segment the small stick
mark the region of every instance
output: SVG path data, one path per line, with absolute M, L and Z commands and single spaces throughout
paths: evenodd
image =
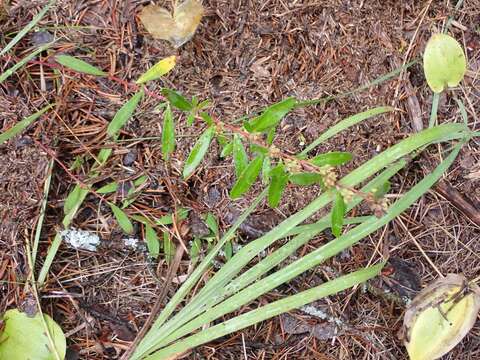
M 435 188 L 436 192 L 440 194 L 444 198 L 448 201 L 471 220 L 475 224 L 480 227 L 480 211 L 474 204 L 471 200 L 455 188 L 444 181 L 441 181 Z

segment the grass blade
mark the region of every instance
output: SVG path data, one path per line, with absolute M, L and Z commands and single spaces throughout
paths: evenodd
M 138 84 L 142 84 L 146 82 L 158 79 L 169 72 L 175 67 L 176 63 L 176 56 L 172 56 L 168 57 L 161 60 L 152 67 L 145 72 L 136 82 Z
M 138 92 L 118 110 L 114 117 L 107 128 L 107 132 L 110 137 L 115 137 L 121 129 L 130 118 L 133 114 L 142 98 L 144 94 L 143 89 Z
M 49 48 L 52 44 L 53 43 L 48 43 L 50 44 L 45 44 L 26 56 L 21 60 L 10 68 L 5 71 L 1 74 L 0 75 L 0 84 L 4 81 L 14 73 L 20 68 L 33 59 L 39 54 Z
M 209 127 L 200 137 L 197 141 L 189 155 L 185 163 L 183 171 L 183 177 L 188 178 L 195 170 L 201 162 L 206 154 L 207 151 L 215 133 L 215 127 Z
M 223 323 L 209 328 L 178 342 L 147 357 L 146 360 L 158 360 L 170 358 L 170 356 L 181 353 L 189 349 L 223 336 L 242 329 L 278 315 L 300 307 L 324 297 L 334 294 L 364 282 L 378 275 L 384 264 L 380 264 L 375 266 L 369 267 L 338 278 L 321 285 L 274 302 L 236 317 Z
M 7 46 L 0 51 L 0 57 L 4 55 L 14 46 L 33 28 L 37 25 L 37 24 L 43 17 L 50 8 L 51 6 L 55 4 L 56 0 L 50 0 L 42 9 L 36 16 L 34 16 L 27 26 L 26 26 L 19 32 L 17 34 L 7 45 Z
M 170 106 L 168 105 L 164 113 L 164 119 L 162 133 L 162 153 L 164 160 L 167 160 L 173 152 L 175 148 L 175 127 L 172 112 Z
M 379 107 L 362 112 L 346 118 L 342 120 L 337 124 L 330 128 L 318 138 L 304 149 L 299 155 L 299 157 L 304 157 L 312 150 L 319 145 L 332 137 L 342 131 L 352 126 L 372 117 L 388 112 L 393 111 L 394 108 L 387 106 Z
M 237 180 L 230 192 L 230 196 L 232 199 L 236 199 L 240 197 L 246 192 L 248 191 L 253 184 L 260 173 L 263 163 L 263 156 L 258 156 L 250 162 L 250 163 L 243 171 Z
M 72 56 L 68 55 L 61 54 L 55 56 L 55 61 L 65 67 L 80 73 L 98 76 L 105 76 L 109 74 L 88 63 L 82 60 Z
M 12 127 L 4 132 L 0 134 L 0 144 L 1 144 L 12 138 L 27 128 L 31 124 L 47 111 L 52 108 L 56 104 L 50 104 L 35 113 L 20 121 Z

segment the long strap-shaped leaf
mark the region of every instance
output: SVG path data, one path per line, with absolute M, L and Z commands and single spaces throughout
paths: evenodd
M 422 196 L 443 174 L 450 166 L 456 158 L 463 143 L 459 143 L 450 154 L 435 170 L 416 185 L 390 207 L 385 215 L 379 219 L 373 218 L 359 225 L 347 233 L 292 263 L 286 267 L 265 278 L 236 294 L 224 302 L 209 310 L 206 314 L 210 313 L 214 316 L 223 314 L 232 311 L 300 274 L 314 266 L 339 253 L 385 225 L 404 211 Z M 196 334 L 186 339 L 161 351 L 146 359 L 160 359 L 179 352 L 178 348 L 183 351 L 205 342 L 195 343 Z M 218 326 L 229 329 L 224 335 L 230 333 L 228 323 L 240 322 L 243 315 Z M 276 315 L 309 302 L 305 302 L 281 312 L 269 314 L 266 318 Z M 268 311 L 267 306 L 256 310 L 260 314 Z M 200 339 L 205 339 L 209 330 L 200 333 Z M 205 343 L 217 337 L 206 339 Z M 288 301 L 288 297 L 280 301 Z M 259 322 L 258 318 L 253 323 Z M 179 345 L 183 344 L 184 348 Z M 318 298 L 309 301 L 314 301 Z
M 300 235 L 296 236 L 283 246 L 262 260 L 229 284 L 209 302 L 208 306 L 212 307 L 224 299 L 239 291 L 256 280 L 279 264 L 303 245 L 316 235 L 330 226 L 330 216 L 324 216 L 324 217 L 304 230 Z M 205 324 L 212 321 L 228 312 L 224 307 L 220 310 L 216 307 L 209 310 L 170 335 L 164 340 L 156 343 L 157 349 L 168 344 L 172 341 L 190 333 Z M 405 166 L 406 161 L 402 160 L 389 168 L 383 172 L 368 184 L 362 188 L 362 192 L 368 192 L 378 187 L 394 175 Z M 348 205 L 348 210 L 350 210 L 359 204 L 363 200 L 359 197 L 355 197 Z M 372 218 L 368 217 L 365 220 Z
M 31 20 L 27 26 L 26 26 L 19 32 L 17 34 L 7 45 L 5 48 L 0 51 L 0 57 L 4 55 L 14 46 L 33 28 L 43 17 L 50 8 L 57 1 L 53 0 L 50 0 L 38 14 Z
M 163 326 L 162 325 L 171 313 L 161 314 L 152 328 L 157 329 L 161 328 L 160 332 L 164 338 L 177 328 L 208 308 L 209 299 L 215 296 L 250 260 L 277 240 L 283 237 L 297 225 L 305 220 L 330 202 L 330 196 L 324 193 L 303 209 L 289 218 L 265 235 L 247 245 L 230 261 L 224 265 L 184 309 Z M 457 124 L 447 124 L 417 133 L 388 149 L 352 172 L 341 180 L 342 185 L 355 186 L 391 163 L 419 148 L 433 142 L 464 137 L 465 126 Z M 140 354 L 148 349 L 157 339 L 147 335 L 132 359 L 137 359 Z
M 187 350 L 220 337 L 242 329 L 262 321 L 297 308 L 322 298 L 339 292 L 366 281 L 376 276 L 382 268 L 384 264 L 381 264 L 363 269 L 341 277 L 297 294 L 274 302 L 220 324 L 207 329 L 187 338 L 152 355 L 145 358 L 147 360 L 161 360 L 170 359 L 172 355 L 178 355 Z

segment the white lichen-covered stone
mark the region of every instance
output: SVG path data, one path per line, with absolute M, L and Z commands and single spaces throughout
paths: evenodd
M 98 246 L 100 242 L 100 239 L 98 235 L 92 232 L 87 231 L 78 229 L 71 228 L 61 232 L 61 235 L 64 241 L 74 248 L 77 249 L 92 251 L 96 251 Z

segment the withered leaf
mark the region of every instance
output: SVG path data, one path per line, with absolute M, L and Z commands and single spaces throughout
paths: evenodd
M 156 5 L 149 5 L 143 8 L 139 15 L 140 20 L 150 34 L 156 39 L 168 40 L 172 45 L 178 48 L 192 38 L 199 24 L 204 13 L 204 9 L 200 1 L 196 0 L 187 0 L 175 7 L 173 15 L 166 9 Z

